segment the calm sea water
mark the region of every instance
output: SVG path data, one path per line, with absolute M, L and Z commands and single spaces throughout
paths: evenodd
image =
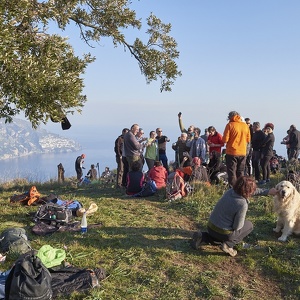
M 69 177 L 76 176 L 75 167 L 75 159 L 84 152 L 86 155 L 84 166 L 85 166 L 84 175 L 88 172 L 91 164 L 99 164 L 100 173 L 104 171 L 104 169 L 107 165 L 112 170 L 116 168 L 115 155 L 114 157 L 113 147 L 101 148 L 101 145 L 94 143 L 89 143 L 89 148 L 83 149 L 81 151 L 69 153 L 47 154 L 36 154 L 25 157 L 3 160 L 0 161 L 1 168 L 0 169 L 0 181 L 1 183 L 9 181 L 16 178 L 25 178 L 30 182 L 45 182 L 51 179 L 57 180 L 58 174 L 58 164 L 61 162 L 65 170 L 65 177 Z

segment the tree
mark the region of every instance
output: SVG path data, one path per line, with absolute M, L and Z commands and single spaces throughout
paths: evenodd
M 161 83 L 160 91 L 170 91 L 175 79 L 181 74 L 175 61 L 179 56 L 176 41 L 169 34 L 171 30 L 171 24 L 163 24 L 159 18 L 152 14 L 147 19 L 148 31 L 148 41 L 144 42 L 137 37 L 131 45 L 126 39 L 122 31 L 128 27 L 139 30 L 143 27 L 141 20 L 137 19 L 135 11 L 130 9 L 131 2 L 126 0 L 2 0 L 0 6 L 0 117 L 5 118 L 7 122 L 11 122 L 13 117 L 22 111 L 35 129 L 41 122 L 46 124 L 50 118 L 55 121 L 60 121 L 65 114 L 69 113 L 80 112 L 87 99 L 82 93 L 84 82 L 80 76 L 84 73 L 87 65 L 96 59 L 89 54 L 79 57 L 75 55 L 72 47 L 65 38 L 57 34 L 49 34 L 48 24 L 56 24 L 61 31 L 72 23 L 77 25 L 82 40 L 92 47 L 104 37 L 110 37 L 115 47 L 122 46 L 137 60 L 142 74 L 145 76 L 147 83 L 160 79 Z

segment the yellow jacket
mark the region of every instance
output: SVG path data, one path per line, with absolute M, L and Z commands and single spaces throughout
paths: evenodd
M 236 156 L 246 156 L 246 152 L 247 146 L 251 139 L 250 133 L 250 129 L 246 123 L 242 121 L 241 117 L 238 115 L 234 115 L 236 116 L 233 116 L 225 127 L 222 139 L 223 142 L 226 143 L 226 154 Z

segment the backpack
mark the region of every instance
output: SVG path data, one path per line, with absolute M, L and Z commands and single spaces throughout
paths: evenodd
M 36 186 L 32 186 L 29 191 L 19 195 L 14 195 L 11 197 L 10 198 L 10 203 L 19 203 L 21 204 L 30 206 L 31 205 L 39 200 L 40 194 L 37 190 Z
M 134 197 L 146 197 L 154 195 L 157 190 L 156 184 L 155 181 L 151 180 L 148 180 L 148 181 L 144 183 L 141 191 L 140 192 L 133 195 L 131 196 Z
M 10 252 L 18 254 L 22 254 L 27 252 L 31 250 L 32 249 L 28 240 L 25 229 L 21 228 L 8 228 L 2 232 L 0 236 L 1 250 L 3 252 Z
M 40 259 L 36 256 L 35 251 L 31 251 L 21 256 L 20 256 L 11 270 L 6 280 L 5 287 L 5 300 L 47 300 L 52 299 L 51 275 L 47 268 L 43 265 Z
M 40 206 L 34 217 L 34 221 L 37 222 L 41 221 L 46 223 L 49 224 L 57 226 L 70 223 L 73 217 L 72 213 L 72 209 L 66 207 L 66 206 L 55 204 L 57 203 L 47 203 L 41 206 Z
M 181 198 L 186 196 L 187 195 L 187 191 L 185 187 L 185 183 L 183 178 L 179 175 L 177 171 L 169 174 L 166 189 L 166 196 L 167 200 L 171 201 L 181 199 Z

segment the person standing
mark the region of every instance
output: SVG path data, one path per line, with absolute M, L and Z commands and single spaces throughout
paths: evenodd
M 201 130 L 197 127 L 195 127 L 194 130 L 194 136 L 193 140 L 191 140 L 187 141 L 187 145 L 190 149 L 189 152 L 189 156 L 190 154 L 191 158 L 198 157 L 201 159 L 201 162 L 205 162 L 206 156 L 206 144 L 203 138 L 200 137 Z
M 245 121 L 248 126 L 249 126 L 250 134 L 250 141 L 247 146 L 246 158 L 245 175 L 247 175 L 251 176 L 253 172 L 252 167 L 252 154 L 253 148 L 252 150 L 252 145 L 253 129 L 250 118 L 245 118 Z
M 211 153 L 214 151 L 219 152 L 221 155 L 221 149 L 224 145 L 223 141 L 222 140 L 222 135 L 218 132 L 214 126 L 209 126 L 208 129 L 209 136 L 208 137 L 209 152 Z
M 145 144 L 146 147 L 145 156 L 146 163 L 148 167 L 148 172 L 154 165 L 156 160 L 158 159 L 157 154 L 157 146 L 155 138 L 156 137 L 156 133 L 155 131 L 151 131 L 148 138 L 146 143 Z
M 156 131 L 156 141 L 157 141 L 159 161 L 161 161 L 167 172 L 169 172 L 168 163 L 168 159 L 166 153 L 166 143 L 171 141 L 170 140 L 167 136 L 166 136 L 162 134 L 162 130 L 161 128 L 157 128 Z
M 270 165 L 270 161 L 273 155 L 273 150 L 275 139 L 273 132 L 275 126 L 271 123 L 266 123 L 264 129 L 265 137 L 262 144 L 261 169 L 262 167 L 262 180 L 258 183 L 264 185 L 265 184 L 270 181 L 270 172 L 271 174 Z
M 175 157 L 176 167 L 180 167 L 179 166 L 183 160 L 185 152 L 188 152 L 189 150 L 189 149 L 186 144 L 187 142 L 187 133 L 183 132 L 178 139 L 177 142 L 172 144 L 172 148 L 175 152 L 176 153 Z M 186 161 L 184 166 L 186 166 L 188 165 L 188 161 Z
M 242 176 L 244 173 L 246 161 L 247 144 L 250 143 L 251 136 L 250 135 L 250 131 L 248 126 L 242 119 L 239 113 L 235 111 L 231 111 L 228 115 L 228 119 L 229 121 L 225 127 L 222 139 L 223 143 L 226 144 L 226 158 L 225 156 L 228 177 L 228 181 L 230 186 L 234 185 L 238 177 Z
M 124 149 L 124 136 L 129 130 L 128 128 L 124 128 L 122 131 L 121 135 L 119 135 L 115 141 L 115 145 L 114 150 L 116 155 L 117 171 L 117 182 L 116 187 L 121 187 L 123 184 L 124 165 L 122 158 L 122 156 Z
M 83 175 L 83 171 L 82 170 L 86 168 L 84 167 L 83 166 L 84 160 L 86 156 L 84 155 L 86 154 L 82 154 L 76 158 L 75 165 L 75 169 L 77 176 L 77 180 L 80 181 Z
M 258 183 L 260 180 L 260 165 L 262 145 L 265 137 L 265 135 L 260 126 L 260 122 L 253 122 L 253 127 L 252 146 L 252 158 L 253 174 L 255 178 L 255 179 Z
M 289 151 L 288 160 L 297 160 L 299 155 L 300 149 L 300 131 L 297 130 L 295 125 L 291 125 L 289 131 L 290 131 L 288 140 L 285 144 L 289 146 Z
M 137 141 L 136 136 L 136 135 L 139 130 L 139 125 L 137 124 L 133 124 L 130 129 L 124 136 L 124 150 L 126 158 L 128 162 L 130 172 L 132 169 L 132 163 L 135 161 L 139 161 L 141 170 L 142 170 L 142 165 L 140 153 L 141 144 Z

